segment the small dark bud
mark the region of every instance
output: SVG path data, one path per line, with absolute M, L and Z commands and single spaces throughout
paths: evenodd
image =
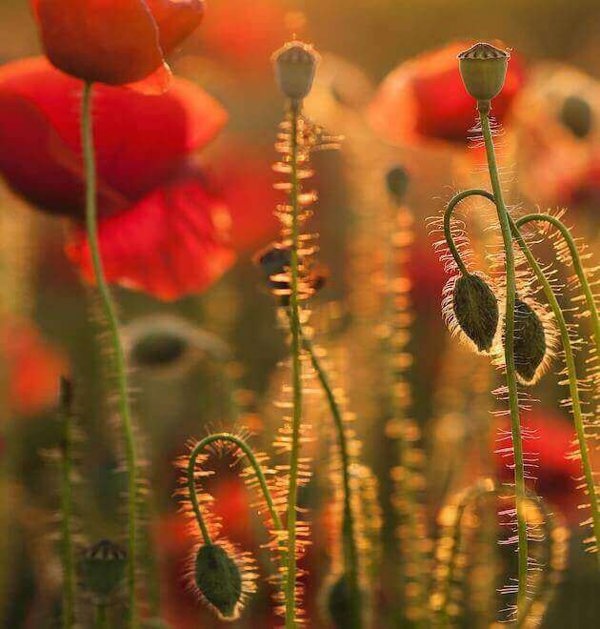
M 327 598 L 327 610 L 333 624 L 336 629 L 352 629 L 361 625 L 360 620 L 360 611 L 361 607 L 358 601 L 360 594 L 351 584 L 347 576 L 343 573 L 330 587 Z
M 59 404 L 62 409 L 67 411 L 71 409 L 73 405 L 74 393 L 74 388 L 72 380 L 62 375 L 59 382 Z
M 182 336 L 174 332 L 172 333 L 166 330 L 162 331 L 157 330 L 142 337 L 131 347 L 131 360 L 134 365 L 149 369 L 166 367 L 179 361 L 188 349 L 188 344 Z
M 196 586 L 206 601 L 217 611 L 218 615 L 226 619 L 236 618 L 242 594 L 242 575 L 238 566 L 223 547 L 213 544 L 201 546 L 196 555 L 194 576 Z
M 563 126 L 567 128 L 576 138 L 583 139 L 589 135 L 593 126 L 593 114 L 592 109 L 588 101 L 581 97 L 576 95 L 572 95 L 565 98 L 559 114 L 559 119 Z
M 497 330 L 499 319 L 499 311 L 496 296 L 486 282 L 478 276 L 470 274 L 460 276 L 456 282 L 453 294 L 453 308 L 459 326 L 464 333 L 476 346 L 479 351 L 486 352 L 490 350 Z
M 275 52 L 272 58 L 275 68 L 276 81 L 282 93 L 293 101 L 298 102 L 305 98 L 311 90 L 319 57 L 311 46 L 299 41 L 293 41 L 285 44 L 282 48 Z
M 406 170 L 400 166 L 394 166 L 386 174 L 386 183 L 388 192 L 397 203 L 401 203 L 403 201 L 409 185 L 410 179 Z
M 124 578 L 127 561 L 125 551 L 119 546 L 108 540 L 102 540 L 84 552 L 80 561 L 80 569 L 84 588 L 100 599 L 105 600 L 115 593 L 121 586 Z
M 478 43 L 458 55 L 460 72 L 463 82 L 468 93 L 478 101 L 489 102 L 500 93 L 505 81 L 510 55 L 507 51 L 502 50 L 486 43 Z
M 538 315 L 527 303 L 517 298 L 515 303 L 514 320 L 514 357 L 516 370 L 520 378 L 526 383 L 531 383 L 535 381 L 538 370 L 543 361 L 547 351 L 546 339 L 543 325 Z

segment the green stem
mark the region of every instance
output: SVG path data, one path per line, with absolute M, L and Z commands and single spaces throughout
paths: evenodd
M 302 378 L 300 325 L 298 292 L 299 278 L 299 254 L 298 256 L 300 222 L 299 211 L 299 198 L 298 155 L 299 149 L 298 142 L 299 104 L 292 102 L 290 106 L 291 128 L 291 191 L 290 195 L 291 213 L 291 250 L 290 271 L 291 275 L 290 314 L 293 400 L 291 446 L 289 464 L 289 474 L 287 516 L 286 523 L 287 531 L 286 575 L 284 588 L 285 602 L 285 629 L 294 629 L 296 625 L 296 538 L 298 478 L 301 443 L 302 401 Z
M 527 582 L 528 550 L 527 527 L 525 516 L 525 480 L 517 382 L 514 353 L 516 283 L 514 255 L 509 213 L 505 204 L 501 187 L 489 119 L 489 107 L 482 107 L 479 102 L 479 113 L 487 157 L 490 179 L 504 244 L 506 283 L 506 297 L 504 351 L 511 423 L 511 429 L 514 458 L 515 499 L 517 516 L 518 548 L 518 584 L 516 618 L 519 627 L 527 596 Z
M 121 341 L 117 313 L 104 274 L 98 238 L 97 195 L 97 182 L 92 113 L 92 83 L 86 82 L 84 86 L 82 105 L 82 142 L 86 181 L 86 218 L 87 234 L 96 282 L 102 305 L 109 329 L 113 354 L 113 366 L 118 386 L 118 407 L 125 435 L 126 464 L 128 476 L 128 555 L 127 575 L 128 595 L 128 626 L 133 629 L 138 625 L 136 587 L 137 536 L 138 530 L 136 509 L 137 505 L 137 471 L 136 448 L 132 418 L 129 406 L 126 361 Z
M 359 584 L 358 555 L 356 544 L 354 521 L 351 500 L 351 479 L 350 471 L 351 459 L 349 451 L 349 446 L 342 413 L 327 374 L 320 361 L 311 342 L 301 330 L 302 345 L 310 357 L 311 363 L 327 399 L 337 435 L 342 468 L 342 479 L 344 498 L 342 533 L 344 544 L 344 555 L 345 575 L 348 580 L 352 594 L 352 600 L 354 615 L 354 627 L 358 629 L 362 626 L 361 599 Z
M 108 611 L 106 603 L 99 603 L 96 606 L 95 629 L 109 629 Z
M 242 439 L 231 433 L 214 433 L 200 440 L 190 454 L 187 470 L 187 479 L 188 491 L 193 510 L 205 544 L 211 544 L 212 540 L 207 526 L 201 511 L 196 491 L 195 476 L 195 470 L 197 458 L 208 446 L 218 441 L 225 441 L 234 444 L 244 453 L 255 473 L 265 499 L 275 530 L 282 531 L 284 527 L 277 511 L 262 468 L 248 444 Z
M 75 620 L 74 604 L 75 596 L 75 573 L 72 531 L 72 504 L 73 500 L 71 479 L 72 473 L 73 447 L 71 383 L 63 378 L 61 382 L 60 405 L 63 432 L 62 437 L 61 482 L 61 559 L 63 576 L 62 599 L 63 604 L 62 613 L 62 625 L 64 629 L 69 629 L 74 626 Z
M 568 329 L 562 310 L 550 283 L 530 249 L 514 221 L 510 219 L 512 229 L 515 239 L 523 252 L 542 287 L 554 315 L 559 331 L 564 352 L 570 393 L 572 405 L 572 411 L 587 491 L 590 502 L 594 536 L 596 541 L 596 547 L 600 549 L 600 511 L 588 446 L 585 434 L 585 428 L 579 392 L 576 364 Z M 600 564 L 600 552 L 597 552 L 597 559 Z

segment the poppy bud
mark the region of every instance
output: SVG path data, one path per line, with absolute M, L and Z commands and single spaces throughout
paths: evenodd
M 242 574 L 236 562 L 231 558 L 223 547 L 213 544 L 207 544 L 200 547 L 196 555 L 194 573 L 195 584 L 202 596 L 216 611 L 221 618 L 232 620 L 237 617 L 242 595 Z
M 478 101 L 489 102 L 500 93 L 504 85 L 510 54 L 505 51 L 486 43 L 478 43 L 467 50 L 462 52 L 458 55 L 461 78 L 468 93 Z
M 471 274 L 461 275 L 456 282 L 453 294 L 453 307 L 457 322 L 460 328 L 464 333 L 476 346 L 479 351 L 487 351 L 491 349 L 498 325 L 499 317 L 499 311 L 496 296 L 486 282 L 478 276 Z
M 535 311 L 525 302 L 517 298 L 515 303 L 514 320 L 514 353 L 515 367 L 518 375 L 524 383 L 529 384 L 535 382 L 538 369 L 546 356 L 547 346 L 543 324 Z
M 346 574 L 342 574 L 330 587 L 327 598 L 327 609 L 333 625 L 339 629 L 349 629 L 360 626 L 358 611 L 361 605 L 357 605 L 357 599 L 360 594 L 353 589 Z
M 127 561 L 125 551 L 119 546 L 106 539 L 101 541 L 85 551 L 80 562 L 80 567 L 84 588 L 100 599 L 105 600 L 117 591 L 123 582 Z
M 312 86 L 319 57 L 312 47 L 302 42 L 294 41 L 285 44 L 282 48 L 275 52 L 272 58 L 275 68 L 276 81 L 282 93 L 296 103 L 300 101 L 308 95 Z
M 393 166 L 386 174 L 386 181 L 387 189 L 389 193 L 398 204 L 402 202 L 407 191 L 410 180 L 407 171 L 401 166 Z
M 559 115 L 559 119 L 563 126 L 567 128 L 575 137 L 582 139 L 588 136 L 591 131 L 593 124 L 593 115 L 591 107 L 588 101 L 581 97 L 576 95 L 566 97 L 563 103 Z

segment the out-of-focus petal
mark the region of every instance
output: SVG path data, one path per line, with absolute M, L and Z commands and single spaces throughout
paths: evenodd
M 204 0 L 145 0 L 156 23 L 158 30 L 161 49 L 164 55 L 170 54 L 185 39 L 195 30 L 202 20 L 204 13 Z
M 230 218 L 225 205 L 207 193 L 202 181 L 195 176 L 177 181 L 153 192 L 136 205 L 124 212 L 101 221 L 99 227 L 99 239 L 105 274 L 108 282 L 143 291 L 167 301 L 205 290 L 234 263 L 235 255 L 230 246 L 228 237 Z M 88 241 L 80 232 L 67 247 L 67 254 L 80 269 L 86 280 L 93 281 L 93 272 Z

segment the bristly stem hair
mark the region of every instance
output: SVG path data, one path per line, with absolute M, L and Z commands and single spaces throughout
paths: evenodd
M 82 144 L 85 170 L 86 190 L 86 227 L 97 288 L 110 334 L 114 374 L 117 383 L 118 397 L 118 408 L 125 435 L 126 467 L 128 478 L 127 512 L 128 526 L 127 584 L 128 588 L 128 627 L 135 629 L 138 625 L 136 586 L 136 568 L 138 525 L 137 520 L 137 463 L 136 448 L 133 424 L 129 401 L 126 362 L 120 335 L 118 318 L 111 294 L 105 278 L 98 237 L 97 196 L 97 180 L 92 111 L 93 84 L 87 81 L 83 87 L 82 110 Z

